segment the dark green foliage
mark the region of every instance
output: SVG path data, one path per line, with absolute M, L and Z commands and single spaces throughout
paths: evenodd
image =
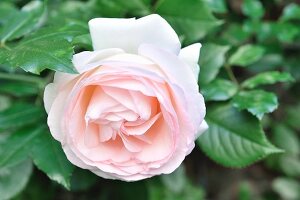
M 297 1 L 270 0 L 268 1 L 258 0 L 229 1 L 221 0 L 64 0 L 34 1 L 20 0 L 1 0 L 0 7 L 0 199 L 102 199 L 144 199 L 155 200 L 234 199 L 244 200 L 253 199 L 300 199 L 300 139 L 299 134 L 300 92 L 300 7 Z M 53 71 L 76 73 L 71 61 L 74 53 L 93 49 L 87 23 L 93 17 L 141 17 L 152 13 L 158 13 L 170 23 L 180 37 L 184 46 L 196 42 L 201 42 L 199 88 L 205 99 L 207 107 L 206 120 L 210 128 L 197 139 L 196 148 L 181 167 L 172 174 L 133 183 L 105 180 L 86 170 L 75 168 L 66 158 L 60 144 L 52 138 L 46 125 L 46 114 L 42 105 L 44 86 L 53 79 Z M 243 168 L 257 161 L 252 167 L 232 171 L 217 165 L 202 155 L 206 155 L 221 166 Z M 258 162 L 264 158 L 265 162 Z

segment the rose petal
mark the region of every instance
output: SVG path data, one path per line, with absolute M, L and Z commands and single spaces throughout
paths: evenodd
M 125 52 L 121 49 L 115 48 L 109 48 L 111 49 L 107 49 L 96 51 L 85 51 L 74 55 L 73 58 L 72 63 L 73 61 L 74 66 L 79 73 L 82 73 L 97 67 L 97 65 L 96 63 L 104 59 L 117 54 L 123 53 Z
M 153 14 L 136 20 L 135 18 L 127 19 L 96 18 L 89 21 L 89 26 L 93 44 L 94 50 L 98 50 L 110 48 L 120 48 L 124 50 L 129 53 L 137 53 L 139 46 L 144 43 L 153 44 L 158 46 L 168 51 L 178 54 L 180 49 L 180 43 L 179 39 L 177 35 L 170 25 L 162 18 L 159 15 Z
M 133 137 L 129 137 L 121 133 L 119 134 L 123 142 L 125 147 L 128 151 L 136 153 L 136 152 L 140 152 L 143 148 L 142 149 L 142 145 L 140 141 Z
M 48 114 L 47 125 L 48 123 L 49 128 L 51 133 L 54 138 L 62 143 L 64 143 L 64 134 L 62 128 L 62 123 L 64 115 L 65 104 L 66 102 L 65 101 L 68 97 L 70 94 L 72 89 L 72 85 L 68 85 L 70 86 L 66 87 L 58 93 L 57 97 L 55 98 L 53 102 L 50 110 Z
M 89 123 L 87 127 L 86 128 L 84 135 L 84 141 L 86 145 L 86 146 L 91 148 L 96 147 L 99 143 L 100 139 L 99 141 L 99 132 L 98 125 L 97 125 L 93 123 Z
M 180 108 L 187 111 L 188 116 L 192 116 L 190 119 L 196 130 L 201 122 L 202 122 L 206 112 L 204 100 L 203 96 L 198 92 L 198 85 L 190 68 L 176 56 L 156 47 L 152 45 L 142 45 L 139 49 L 140 54 L 149 58 L 159 65 L 160 67 L 165 73 L 170 82 L 169 85 L 173 89 L 175 93 L 180 94 L 180 90 L 182 90 L 182 96 L 186 99 L 186 103 L 188 106 Z
M 133 91 L 129 91 L 129 93 L 132 98 L 133 102 L 136 106 L 136 111 L 140 118 L 146 120 L 148 120 L 150 117 L 152 113 L 152 109 L 156 109 L 155 98 L 146 96 L 141 93 L 142 92 Z M 156 114 L 156 110 L 154 110 L 155 113 L 153 114 Z
M 75 79 L 79 76 L 77 75 L 64 73 L 60 72 L 56 72 L 54 76 L 54 81 L 46 86 L 44 92 L 44 104 L 46 112 L 49 113 L 49 112 L 54 101 L 58 94 L 59 90 L 63 89 L 64 86 L 73 80 L 77 80 Z
M 56 84 L 52 83 L 49 84 L 45 87 L 43 101 L 44 99 L 44 106 L 47 113 L 49 113 L 50 110 L 53 102 L 55 99 L 57 95 L 57 88 Z
M 113 134 L 113 129 L 110 127 L 106 125 L 100 125 L 99 128 L 99 141 L 101 142 L 105 142 L 112 138 Z
M 76 153 L 72 151 L 70 144 L 66 144 L 62 146 L 64 151 L 66 155 L 68 160 L 75 165 L 79 167 L 84 169 L 88 169 L 90 170 L 94 168 L 94 167 L 89 165 L 85 163 L 84 163 L 82 159 L 78 157 L 78 153 L 77 155 Z
M 198 80 L 198 78 L 200 70 L 198 63 L 200 52 L 201 45 L 200 43 L 196 43 L 181 49 L 181 50 L 179 54 L 179 58 L 183 60 L 184 62 L 190 66 L 194 75 L 196 80 Z
M 185 158 L 187 154 L 186 152 L 181 150 L 182 149 L 178 149 L 178 150 L 174 152 L 172 157 L 168 159 L 168 160 L 164 165 L 160 166 L 159 167 L 155 169 L 151 169 L 151 170 L 145 173 L 155 175 L 160 174 L 169 174 L 176 170 L 178 168 Z
M 55 72 L 54 77 L 53 83 L 57 84 L 59 87 L 57 88 L 61 88 L 73 80 L 78 77 L 78 74 L 71 74 L 59 72 Z
M 154 96 L 154 94 L 152 90 L 144 84 L 138 80 L 133 79 L 136 77 L 119 77 L 119 79 L 117 78 L 114 80 L 105 81 L 101 83 L 102 85 L 107 86 L 124 89 L 127 89 L 133 91 L 139 91 L 148 96 Z
M 102 114 L 107 111 L 110 111 L 110 109 L 118 106 L 119 104 L 119 102 L 118 102 L 109 96 L 104 92 L 100 86 L 98 87 L 96 87 L 89 103 L 85 117 L 87 118 L 85 119 L 98 119 L 101 115 Z
M 95 165 L 97 165 L 96 161 L 97 162 L 101 162 L 109 160 L 111 161 L 118 162 L 123 162 L 129 160 L 131 155 L 130 154 L 124 146 L 122 140 L 118 135 L 114 140 L 112 139 L 106 142 L 99 143 L 96 148 L 89 148 L 85 145 L 84 140 L 85 139 L 78 140 L 77 147 L 76 147 L 89 161 Z
M 160 117 L 153 126 L 149 129 L 145 135 L 151 139 L 152 143 L 153 144 L 145 144 L 143 147 L 143 151 L 142 151 L 136 155 L 136 158 L 142 162 L 151 162 L 163 159 L 169 155 L 173 150 L 173 143 L 172 134 L 168 126 L 164 121 L 165 120 L 161 117 Z
M 175 83 L 182 87 L 186 89 L 199 91 L 198 90 L 197 83 L 195 79 L 194 80 L 194 75 L 190 69 L 190 67 L 181 60 L 177 56 L 166 51 L 156 46 L 152 45 L 145 44 L 140 46 L 139 50 L 139 54 L 146 57 L 150 59 L 157 64 L 164 73 L 167 78 L 173 83 Z
M 127 111 L 123 111 L 115 113 L 115 115 L 116 115 L 127 121 L 133 121 L 137 120 L 139 116 L 138 115 L 138 114 L 130 110 L 125 110 Z
M 204 119 L 200 126 L 196 135 L 195 134 L 195 139 L 196 139 L 209 128 L 209 127 L 206 121 Z
M 161 113 L 159 113 L 153 117 L 149 120 L 145 122 L 142 124 L 136 126 L 132 126 L 124 127 L 124 131 L 129 135 L 142 135 L 146 133 L 152 126 L 161 115 Z
M 129 91 L 117 88 L 109 87 L 102 87 L 102 88 L 105 93 L 116 101 L 123 105 L 129 109 L 136 112 L 137 111 L 136 106 L 133 101 L 129 93 Z

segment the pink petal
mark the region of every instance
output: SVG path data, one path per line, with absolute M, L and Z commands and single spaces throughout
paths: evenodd
M 99 125 L 99 141 L 101 142 L 105 142 L 112 138 L 113 134 L 113 129 L 110 127 L 106 125 Z
M 132 137 L 129 137 L 121 133 L 119 134 L 122 139 L 124 145 L 127 150 L 131 152 L 138 152 L 142 151 L 142 146 L 140 142 L 136 139 Z
M 161 113 L 159 113 L 153 117 L 149 120 L 145 122 L 144 123 L 137 126 L 129 126 L 127 127 L 125 122 L 124 126 L 125 124 L 124 131 L 129 135 L 142 135 L 146 133 L 152 126 L 157 120 L 160 116 L 161 118 Z
M 119 104 L 119 102 L 118 102 L 109 96 L 104 92 L 100 86 L 99 86 L 97 87 L 96 87 L 89 103 L 86 114 L 86 117 L 92 119 L 97 119 L 105 112 L 118 106 Z
M 93 123 L 89 123 L 87 127 L 86 128 L 84 135 L 84 142 L 87 147 L 92 148 L 97 146 L 98 144 L 99 146 L 99 138 L 98 125 L 97 125 Z
M 192 123 L 195 127 L 196 130 L 200 124 L 203 120 L 206 111 L 203 97 L 198 91 L 198 85 L 195 79 L 193 74 L 188 65 L 187 65 L 176 56 L 155 46 L 151 45 L 142 45 L 139 49 L 140 54 L 147 57 L 151 59 L 160 66 L 162 70 L 163 70 L 170 81 L 169 85 L 176 94 L 180 89 L 183 93 L 183 97 L 177 97 L 180 98 L 185 98 L 187 107 L 182 107 L 179 109 L 184 109 L 188 114 Z
M 160 117 L 152 127 L 147 131 L 145 135 L 150 138 L 151 138 L 152 144 L 146 144 L 143 146 L 143 150 L 135 156 L 136 158 L 142 162 L 151 162 L 163 159 L 169 156 L 173 151 L 173 142 L 172 133 L 171 133 L 169 128 L 162 117 Z
M 131 110 L 136 111 L 136 106 L 132 100 L 131 96 L 130 96 L 128 91 L 126 90 L 121 89 L 117 88 L 109 87 L 102 87 L 103 91 L 109 96 L 113 99 L 126 107 Z

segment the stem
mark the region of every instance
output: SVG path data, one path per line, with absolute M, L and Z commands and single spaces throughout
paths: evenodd
M 19 81 L 34 83 L 38 84 L 39 85 L 44 85 L 47 83 L 44 80 L 38 77 L 31 76 L 18 74 L 13 74 L 1 73 L 0 71 L 0 79 L 10 80 Z
M 226 64 L 225 67 L 226 70 L 229 77 L 235 84 L 239 86 L 239 83 L 234 74 L 230 66 L 231 65 Z

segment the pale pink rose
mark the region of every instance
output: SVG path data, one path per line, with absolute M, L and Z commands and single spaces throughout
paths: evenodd
M 181 45 L 177 35 L 167 22 L 158 15 L 150 15 L 139 19 L 112 19 L 102 18 L 92 19 L 89 24 L 94 51 L 87 51 L 74 55 L 73 62 L 79 74 L 74 75 L 56 72 L 54 81 L 46 87 L 44 95 L 44 102 L 48 117 L 48 123 L 52 136 L 60 142 L 67 157 L 74 165 L 91 171 L 104 178 L 132 181 L 144 179 L 155 175 L 171 173 L 178 167 L 194 147 L 194 142 L 198 135 L 206 129 L 207 125 L 204 120 L 205 112 L 205 104 L 202 96 L 198 91 L 197 79 L 199 71 L 198 60 L 201 45 L 199 43 L 180 49 Z

